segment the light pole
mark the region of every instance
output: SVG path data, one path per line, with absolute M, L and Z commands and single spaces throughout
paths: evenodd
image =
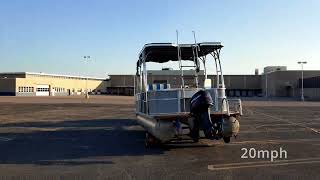
M 307 62 L 305 61 L 299 61 L 298 64 L 301 64 L 301 100 L 304 101 L 304 90 L 303 77 L 304 79 L 303 72 L 303 64 L 307 64 Z
M 135 94 L 133 94 L 135 97 L 136 89 L 136 75 L 133 75 L 134 85 L 134 90 L 133 88 L 134 92 L 133 93 Z
M 265 96 L 267 99 L 268 95 L 268 86 L 267 77 L 267 73 L 265 73 Z
M 89 99 L 88 88 L 88 76 L 87 74 L 86 81 L 86 91 L 85 98 L 88 99 Z M 85 63 L 89 61 L 90 61 L 91 56 L 83 56 L 83 57 L 85 61 Z
M 265 72 L 265 97 L 268 98 L 268 74 L 270 74 L 274 72 L 275 71 L 271 71 L 269 72 Z

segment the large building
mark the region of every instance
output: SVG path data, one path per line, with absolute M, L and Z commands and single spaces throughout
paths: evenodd
M 267 73 L 262 74 L 261 77 L 261 87 L 263 91 L 264 96 L 271 97 L 300 97 L 301 95 L 301 79 L 302 75 L 301 71 L 297 70 L 287 70 L 285 71 L 274 71 Z M 307 79 L 315 77 L 320 76 L 320 71 L 308 70 L 303 71 L 304 76 L 304 80 Z M 313 91 L 309 91 L 310 87 L 315 87 L 315 85 L 305 86 L 304 84 L 304 90 L 306 98 L 311 97 L 317 98 L 315 97 L 317 96 L 311 92 Z
M 100 78 L 73 76 L 38 73 L 20 72 L 22 73 L 0 73 L 0 95 L 27 96 L 48 96 L 71 95 L 80 95 L 85 93 L 87 88 L 89 93 L 96 94 L 125 95 L 133 95 L 136 84 L 135 75 L 109 75 L 109 78 Z M 265 68 L 262 74 L 257 73 L 249 75 L 224 75 L 224 79 L 226 88 L 226 95 L 230 97 L 276 97 L 297 98 L 301 97 L 301 70 L 289 70 L 284 66 L 270 66 Z M 178 70 L 166 69 L 160 70 L 152 70 L 148 71 L 148 84 L 169 84 L 171 88 L 177 88 L 181 87 L 181 72 Z M 304 94 L 306 99 L 316 100 L 320 99 L 320 70 L 304 70 Z M 194 86 L 194 72 L 191 70 L 184 71 L 185 85 L 189 87 Z M 202 88 L 205 79 L 204 72 L 200 70 L 199 75 L 199 84 Z M 216 75 L 208 75 L 208 78 L 211 79 L 212 85 L 216 82 Z
M 256 73 L 251 75 L 224 75 L 227 96 L 234 97 L 276 97 L 299 98 L 301 95 L 301 70 L 289 70 L 284 66 L 269 66 L 264 68 L 264 72 L 261 74 Z M 133 95 L 135 83 L 134 79 L 135 75 L 110 75 L 110 87 L 108 87 L 107 94 L 124 95 Z M 169 84 L 171 88 L 177 88 L 181 86 L 181 79 L 180 74 L 182 73 L 178 70 L 163 69 L 165 70 L 156 70 L 148 71 L 148 84 L 164 83 Z M 304 86 L 304 93 L 306 98 L 315 99 L 320 99 L 319 88 L 319 81 L 313 80 L 320 76 L 320 70 L 304 70 L 304 80 L 310 84 Z M 194 83 L 191 71 L 184 71 L 186 85 L 190 86 Z M 199 79 L 200 86 L 203 86 L 204 78 L 203 72 L 200 72 Z M 208 75 L 213 84 L 216 80 L 216 75 Z
M 224 75 L 224 77 L 226 88 L 226 94 L 229 96 L 262 96 L 261 81 L 261 75 Z M 110 85 L 107 92 L 108 94 L 119 95 L 133 95 L 135 83 L 134 79 L 135 75 L 110 75 Z M 180 71 L 176 70 L 171 70 L 174 72 L 165 72 L 162 75 L 160 70 L 159 72 L 153 71 L 148 71 L 148 84 L 155 84 L 159 83 L 164 84 L 170 84 L 170 88 L 177 88 L 181 87 L 181 80 Z M 184 76 L 185 85 L 189 87 L 194 86 L 194 77 L 189 73 L 185 73 Z M 198 78 L 200 87 L 204 87 L 204 81 L 205 77 L 201 71 Z M 208 75 L 208 78 L 212 80 L 212 86 L 216 81 L 216 77 L 213 75 Z
M 88 93 L 97 94 L 106 93 L 107 87 L 109 84 L 109 79 L 105 78 L 84 77 L 80 76 L 74 76 L 51 74 L 42 73 L 20 72 L 12 72 L 10 73 L 0 73 L 0 95 L 21 96 L 46 96 L 77 95 L 81 95 L 86 93 L 86 89 L 88 89 Z
M 320 76 L 316 76 L 316 77 L 305 78 L 304 81 L 304 93 L 307 97 L 307 98 L 316 100 L 320 99 Z M 302 81 L 301 83 L 301 79 L 298 86 L 301 87 Z

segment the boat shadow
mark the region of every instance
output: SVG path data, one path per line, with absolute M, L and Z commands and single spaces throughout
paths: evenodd
M 0 138 L 0 164 L 27 164 L 50 165 L 74 165 L 97 164 L 112 164 L 112 157 L 123 156 L 133 156 L 154 155 L 163 154 L 166 149 L 160 148 L 146 149 L 144 146 L 145 131 L 133 120 L 129 119 L 95 119 L 91 120 L 76 120 L 55 122 L 49 121 L 41 122 L 10 123 L 1 125 Z

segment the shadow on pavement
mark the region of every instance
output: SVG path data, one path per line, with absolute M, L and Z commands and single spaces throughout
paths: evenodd
M 164 150 L 160 148 L 152 149 L 145 149 L 144 144 L 144 140 L 145 134 L 142 128 L 132 120 L 128 119 L 100 119 L 98 120 L 84 120 L 74 121 L 52 122 L 38 122 L 14 123 L 1 125 L 2 128 L 30 128 L 41 128 L 36 130 L 16 133 L 0 133 L 0 164 L 28 164 L 51 165 L 73 165 L 96 164 L 112 164 L 111 156 L 139 156 L 155 154 L 162 154 Z

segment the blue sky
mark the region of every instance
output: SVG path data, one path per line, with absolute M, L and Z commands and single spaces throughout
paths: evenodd
M 192 30 L 196 31 L 198 41 L 221 41 L 225 46 L 222 51 L 222 63 L 225 74 L 253 74 L 256 67 L 262 71 L 263 66 L 274 65 L 284 65 L 291 69 L 298 69 L 297 60 L 307 60 L 306 69 L 320 69 L 320 1 L 302 0 L 270 0 L 266 1 L 238 0 L 221 1 L 217 0 L 201 0 L 197 1 L 187 0 L 116 0 L 85 0 L 1 0 L 0 5 L 0 72 L 19 71 L 25 71 L 98 76 L 103 77 L 107 74 L 133 74 L 138 54 L 144 44 L 151 42 L 175 42 L 175 30 L 179 30 L 181 42 L 186 43 L 193 43 Z M 81 58 L 85 55 L 92 55 L 92 61 L 86 64 Z M 152 64 L 151 69 L 158 69 L 166 65 L 158 65 Z M 209 64 L 211 69 L 213 71 L 213 64 Z

